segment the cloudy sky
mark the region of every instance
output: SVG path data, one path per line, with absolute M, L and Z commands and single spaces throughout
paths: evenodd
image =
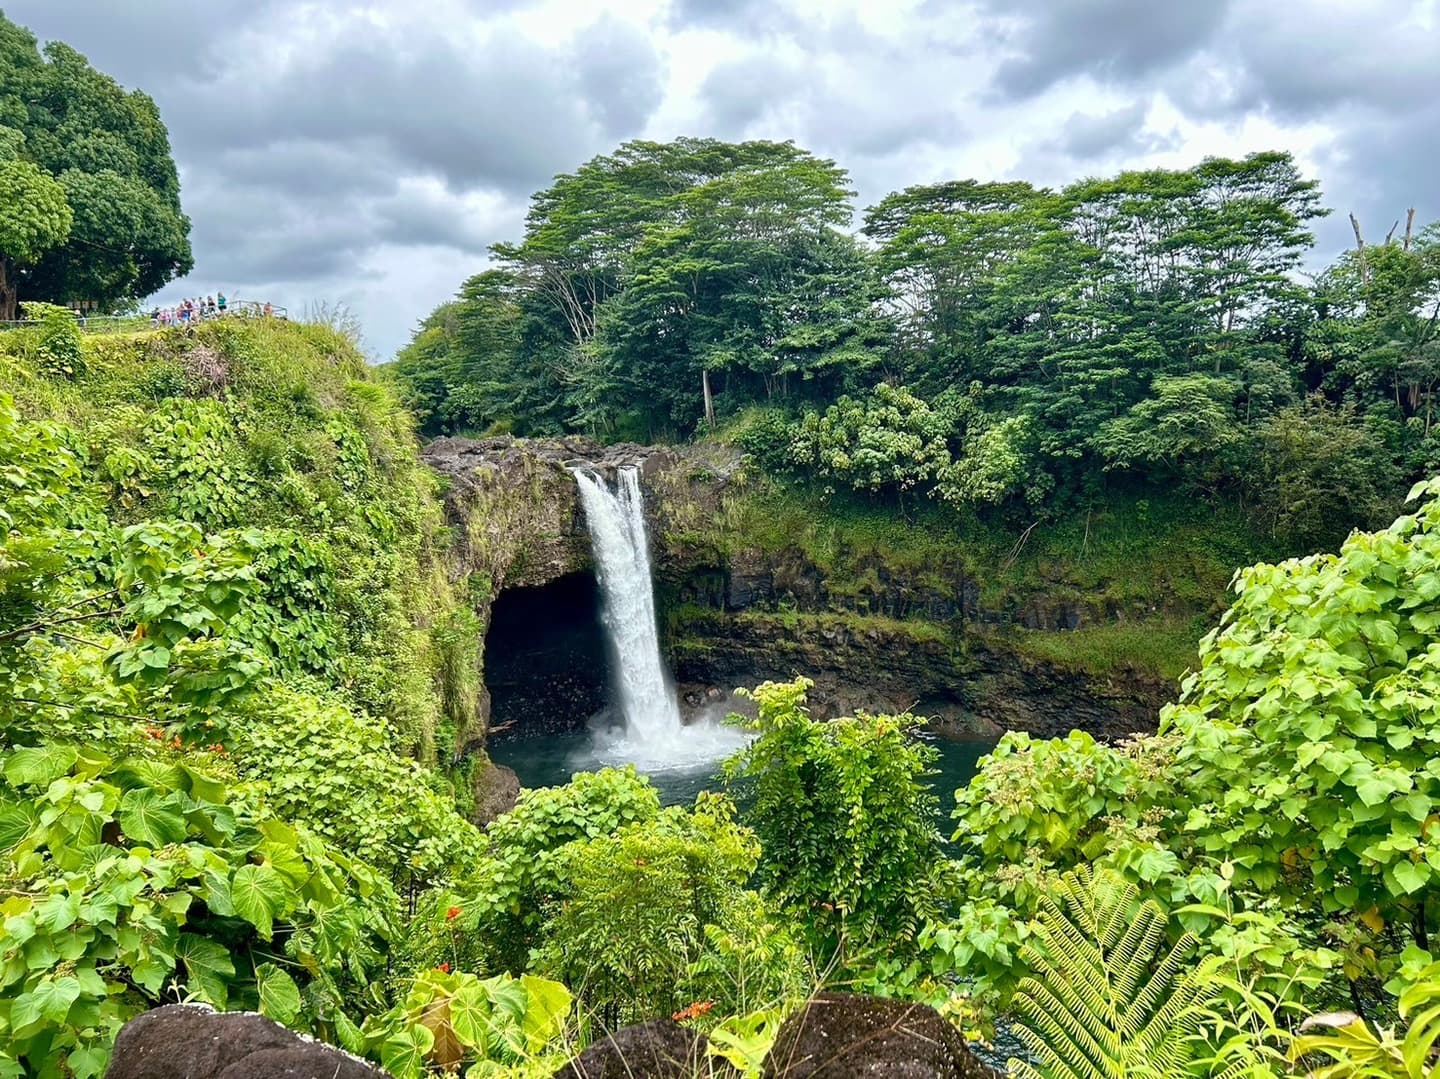
M 160 299 L 219 289 L 300 309 L 310 301 L 347 302 L 361 318 L 372 355 L 388 359 L 423 315 L 484 264 L 489 243 L 518 236 L 527 198 L 550 178 L 627 139 L 699 135 L 792 139 L 847 166 L 864 206 L 896 187 L 948 178 L 1022 178 L 1050 185 L 1139 165 L 1186 166 L 1206 156 L 1281 147 L 1295 152 L 1337 211 L 1319 230 L 1326 257 L 1347 242 L 1349 210 L 1378 238 L 1412 205 L 1422 221 L 1440 217 L 1440 0 L 367 0 L 0 0 L 0 9 L 41 37 L 65 39 L 111 75 L 156 97 L 170 130 L 192 227 L 197 270 Z

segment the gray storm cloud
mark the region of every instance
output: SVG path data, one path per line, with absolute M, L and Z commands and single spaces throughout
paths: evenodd
M 377 355 L 393 353 L 418 319 L 484 263 L 486 246 L 519 235 L 528 195 L 554 176 L 630 137 L 700 136 L 790 138 L 852 169 L 863 205 L 902 185 L 949 177 L 1023 174 L 1043 184 L 1149 162 L 1155 155 L 1187 148 L 1177 131 L 1150 126 L 1157 102 L 1212 132 L 1204 152 L 1227 152 L 1224 135 L 1259 120 L 1309 146 L 1330 205 L 1359 213 L 1379 231 L 1412 204 L 1424 219 L 1440 216 L 1433 192 L 1440 153 L 1440 35 L 1424 0 L 1162 3 L 1143 0 L 910 0 L 909 6 L 720 0 L 676 0 L 639 18 L 625 2 L 558 5 L 553 22 L 566 32 L 537 35 L 525 17 L 546 11 L 545 0 L 332 3 L 262 0 L 218 10 L 202 0 L 2 0 L 5 14 L 45 39 L 64 39 L 122 82 L 154 95 L 170 130 L 194 232 L 196 273 L 168 290 L 281 291 L 278 302 L 344 298 L 357 308 Z M 1324 226 L 1335 245 L 1343 213 Z

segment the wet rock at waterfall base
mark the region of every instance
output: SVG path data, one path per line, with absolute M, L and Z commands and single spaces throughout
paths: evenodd
M 385 1072 L 347 1053 L 291 1031 L 269 1019 L 255 1013 L 220 1013 L 202 1005 L 169 1005 L 146 1012 L 127 1023 L 119 1032 L 105 1079 L 341 1079 L 386 1079 Z
M 763 1067 L 763 1079 L 851 1079 L 855 1077 L 884 1075 L 889 1079 L 998 1079 L 1000 1075 L 973 1055 L 959 1031 L 928 1005 L 855 994 L 825 993 L 815 997 L 783 1023 Z
M 555 1079 L 689 1079 L 725 1074 L 735 1075 L 733 1071 L 722 1072 L 707 1054 L 705 1037 L 668 1018 L 624 1028 L 596 1042 L 554 1074 Z
M 522 787 L 516 771 L 510 768 L 487 760 L 483 767 L 477 769 L 473 780 L 474 798 L 474 808 L 473 823 L 482 828 L 514 808 Z

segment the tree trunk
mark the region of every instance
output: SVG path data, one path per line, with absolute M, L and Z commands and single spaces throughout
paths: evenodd
M 1352 212 L 1349 216 L 1356 242 L 1356 247 L 1360 264 L 1362 283 L 1369 283 L 1369 273 L 1364 244 L 1358 219 Z
M 10 279 L 11 266 L 8 258 L 0 256 L 0 321 L 11 321 L 17 318 L 17 289 L 11 284 Z
M 702 369 L 702 385 L 704 405 L 705 420 L 708 428 L 713 431 L 715 427 L 715 418 L 713 398 L 708 369 Z
M 1410 251 L 1413 235 L 1413 227 L 1415 212 L 1414 208 L 1407 209 L 1405 233 L 1403 239 L 1402 250 L 1406 252 Z

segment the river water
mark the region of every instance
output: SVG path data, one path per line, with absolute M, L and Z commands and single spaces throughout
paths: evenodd
M 564 785 L 575 772 L 592 770 L 623 762 L 605 752 L 606 741 L 588 730 L 570 733 L 493 740 L 486 749 L 494 762 L 514 769 L 524 787 Z M 964 786 L 975 773 L 978 760 L 994 746 L 990 741 L 957 741 L 920 734 L 921 739 L 940 753 L 929 781 L 940 801 L 937 823 L 942 834 L 948 838 L 953 828 L 950 815 L 955 806 L 955 789 Z M 688 804 L 703 790 L 723 790 L 717 758 L 705 762 L 681 767 L 654 767 L 638 761 L 637 769 L 650 778 L 658 790 L 663 805 Z

